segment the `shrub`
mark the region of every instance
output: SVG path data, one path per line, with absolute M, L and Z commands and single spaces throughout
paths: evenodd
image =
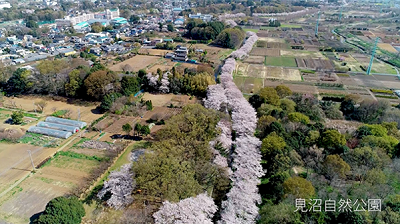
M 46 206 L 45 210 L 34 223 L 41 224 L 55 224 L 64 223 L 77 224 L 81 223 L 82 217 L 85 216 L 85 211 L 83 206 L 81 202 L 75 197 L 68 197 L 70 198 L 62 197 L 58 197 L 51 200 Z

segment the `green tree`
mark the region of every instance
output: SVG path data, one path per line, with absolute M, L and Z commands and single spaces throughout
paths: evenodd
M 132 94 L 134 94 L 138 92 L 140 88 L 140 85 L 136 77 L 126 76 L 124 76 L 121 81 L 121 85 L 122 91 L 124 95 L 128 96 Z
M 267 137 L 263 139 L 261 149 L 261 151 L 264 157 L 268 157 L 276 153 L 273 151 L 281 151 L 281 153 L 286 146 L 285 140 L 274 132 L 273 132 L 267 136 Z
M 315 190 L 311 182 L 303 178 L 296 176 L 292 177 L 291 177 L 284 182 L 283 185 L 284 190 L 286 194 L 294 195 L 297 199 L 298 198 L 308 199 L 315 195 Z
M 145 102 L 146 106 L 146 109 L 150 111 L 154 109 L 153 108 L 152 102 L 153 101 L 149 100 Z
M 149 126 L 145 125 L 141 127 L 140 132 L 142 135 L 146 136 L 150 134 L 150 130 Z
M 15 124 L 19 125 L 23 123 L 24 113 L 20 110 L 18 111 L 14 111 L 11 116 L 12 123 Z
M 310 120 L 309 117 L 301 113 L 297 112 L 293 112 L 293 113 L 288 114 L 288 119 L 292 122 L 298 122 L 306 125 L 309 124 Z
M 331 179 L 335 176 L 337 175 L 341 178 L 346 178 L 346 176 L 350 170 L 350 166 L 338 155 L 328 155 L 325 160 L 323 164 L 324 169 L 324 173 Z
M 140 135 L 142 127 L 143 126 L 139 123 L 136 123 L 134 129 L 135 132 L 139 135 Z
M 273 105 L 264 103 L 257 109 L 257 114 L 259 117 L 264 116 L 276 114 L 278 114 L 282 112 L 282 109 Z
M 103 28 L 102 24 L 98 22 L 96 22 L 92 24 L 91 27 L 91 32 L 98 33 L 102 32 Z
M 320 132 L 318 131 L 311 130 L 310 132 L 309 130 L 308 136 L 306 138 L 306 143 L 310 145 L 316 144 L 320 136 Z
M 284 112 L 285 110 L 285 113 L 289 114 L 293 112 L 295 112 L 296 103 L 293 101 L 289 99 L 281 99 L 280 102 L 280 107 Z
M 100 109 L 104 112 L 109 111 L 111 107 L 113 103 L 114 103 L 116 99 L 120 98 L 122 95 L 119 93 L 111 93 L 104 96 L 100 105 Z
M 174 26 L 172 24 L 168 24 L 167 26 L 167 30 L 170 32 L 174 32 Z
M 73 97 L 77 96 L 78 91 L 81 86 L 82 82 L 82 81 L 80 78 L 80 71 L 77 69 L 75 69 L 71 71 L 68 76 L 69 76 L 69 83 L 68 81 L 65 85 L 65 91 L 68 97 L 69 96 Z
M 270 87 L 265 87 L 261 89 L 259 93 L 260 97 L 262 97 L 266 102 L 267 103 L 275 106 L 279 106 L 280 104 L 279 96 L 278 96 L 277 92 L 274 88 Z
M 292 95 L 292 91 L 287 86 L 283 85 L 279 85 L 275 87 L 275 89 L 278 95 L 281 99 Z
M 102 70 L 97 71 L 92 73 L 85 79 L 84 84 L 85 87 L 87 92 L 86 92 L 88 96 L 96 100 L 102 99 L 104 95 L 106 95 L 109 88 L 108 84 L 113 84 L 117 79 L 116 75 L 111 72 L 109 72 Z
M 70 198 L 62 197 L 58 197 L 51 200 L 46 206 L 44 211 L 34 223 L 41 224 L 58 224 L 63 223 L 78 224 L 82 222 L 82 218 L 85 214 L 85 210 L 81 202 L 75 197 L 68 197 Z
M 31 20 L 30 20 L 26 22 L 26 27 L 33 29 L 34 29 L 39 27 L 37 23 L 35 21 Z
M 325 148 L 326 149 L 336 148 L 340 146 L 344 146 L 346 144 L 346 140 L 344 135 L 340 134 L 337 130 L 328 130 L 324 132 L 323 133 L 320 140 L 321 140 L 319 144 L 321 146 Z
M 284 203 L 280 203 L 276 205 L 268 204 L 263 206 L 260 210 L 260 218 L 259 223 L 262 224 L 274 224 L 278 223 L 285 224 L 302 224 L 301 220 L 301 216 L 299 212 L 293 212 L 297 210 L 296 209 L 293 205 Z
M 396 149 L 397 144 L 399 144 L 399 140 L 392 136 L 379 137 L 371 135 L 370 135 L 362 138 L 361 142 L 361 146 L 368 146 L 373 148 L 376 147 L 380 148 L 385 150 L 387 154 L 391 157 L 393 157 L 397 154 Z
M 131 125 L 128 123 L 127 123 L 123 125 L 122 128 L 123 131 L 126 132 L 127 135 L 129 135 L 129 134 L 132 130 L 133 129 Z
M 370 125 L 368 124 L 366 124 L 358 128 L 357 133 L 358 131 L 358 136 L 362 138 L 363 137 L 369 135 L 373 135 L 377 137 L 383 137 L 387 136 L 388 130 L 383 126 L 378 124 L 374 124 Z
M 264 102 L 265 104 L 265 99 L 264 99 L 257 94 L 252 95 L 249 99 L 249 102 L 253 107 L 254 108 L 257 110 Z
M 27 79 L 30 75 L 30 71 L 28 70 L 19 68 L 15 71 L 11 77 L 7 82 L 6 87 L 8 95 L 9 94 L 18 95 L 24 93 L 26 93 L 33 85 L 34 84 Z
M 129 21 L 135 24 L 136 22 L 137 24 L 140 20 L 140 17 L 136 15 L 131 15 Z
M 142 69 L 141 68 L 138 72 L 138 77 L 140 78 L 144 78 L 142 77 L 146 76 L 147 72 L 146 74 L 146 70 Z
M 365 177 L 365 181 L 371 184 L 385 184 L 387 181 L 387 177 L 385 173 L 381 170 L 375 168 L 368 171 Z

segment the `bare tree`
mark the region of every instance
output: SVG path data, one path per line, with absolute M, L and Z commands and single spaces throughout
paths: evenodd
M 45 100 L 41 100 L 34 103 L 34 104 L 38 107 L 40 112 L 43 113 L 44 109 L 47 105 L 47 102 Z

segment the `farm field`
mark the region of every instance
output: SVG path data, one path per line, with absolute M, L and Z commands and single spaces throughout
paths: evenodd
M 0 156 L 1 160 L 0 167 L 0 193 L 8 187 L 13 183 L 29 173 L 32 169 L 32 167 L 27 150 L 31 150 L 32 154 L 32 158 L 35 165 L 42 161 L 46 158 L 55 153 L 57 149 L 53 148 L 48 148 L 26 144 L 12 144 L 4 143 L 0 142 Z
M 393 53 L 398 53 L 398 52 L 391 44 L 385 43 L 378 43 L 378 47 L 384 50 L 386 50 Z
M 157 56 L 137 55 L 133 57 L 120 63 L 114 65 L 110 67 L 110 70 L 115 71 L 122 71 L 123 66 L 128 65 L 130 65 L 133 71 L 137 71 L 141 69 L 144 69 L 155 63 L 162 58 L 161 58 Z
M 267 57 L 266 56 L 265 65 L 270 66 L 274 66 L 291 67 L 297 67 L 297 65 L 295 59 L 292 57 Z
M 72 112 L 70 118 L 73 119 L 78 119 L 78 109 L 80 112 L 80 119 L 86 122 L 90 122 L 102 116 L 102 115 L 97 113 L 93 113 L 98 105 L 82 105 L 70 104 L 66 102 L 52 100 L 50 99 L 40 98 L 29 96 L 23 96 L 21 97 L 3 97 L 4 101 L 2 107 L 13 108 L 11 101 L 13 101 L 18 108 L 28 112 L 34 112 L 34 108 L 33 103 L 42 99 L 47 101 L 47 105 L 44 109 L 43 114 L 39 116 L 48 116 L 52 114 L 56 110 L 71 110 Z
M 72 191 L 77 188 L 82 187 L 82 184 L 86 182 L 91 172 L 102 163 L 93 159 L 74 158 L 70 156 L 59 155 L 51 160 L 47 165 L 25 180 L 0 200 L 0 219 L 5 219 L 14 223 L 25 223 L 29 222 L 29 218 L 36 213 L 43 211 L 48 201 L 55 197 L 64 195 Z M 9 217 L 10 213 L 13 216 Z
M 165 54 L 173 52 L 172 50 L 153 49 L 145 48 L 141 48 L 139 51 L 139 53 L 143 54 L 147 54 L 151 55 L 164 57 L 165 55 Z
M 194 96 L 192 100 L 190 100 L 190 96 L 184 95 L 164 94 L 153 94 L 146 92 L 143 97 L 143 99 L 152 101 L 153 107 L 159 107 L 168 106 L 172 103 L 174 106 L 178 106 L 186 104 L 196 103 L 198 101 L 197 100 Z
M 281 50 L 280 52 L 281 56 L 290 57 L 303 57 L 320 58 L 326 58 L 318 51 L 314 51 L 296 50 Z

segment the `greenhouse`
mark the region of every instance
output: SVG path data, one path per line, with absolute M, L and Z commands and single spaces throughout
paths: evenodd
M 37 124 L 37 127 L 41 127 L 53 129 L 75 133 L 79 131 L 79 127 L 74 126 L 70 126 L 62 124 L 46 122 L 42 122 L 42 121 Z
M 47 128 L 32 126 L 28 129 L 28 132 L 40 134 L 46 135 L 59 138 L 63 138 L 65 139 L 69 138 L 72 134 L 71 132 L 64 131 L 51 129 Z
M 78 127 L 80 129 L 88 125 L 86 124 L 88 123 L 79 121 L 66 119 L 54 117 L 47 117 L 45 121 L 48 122 L 52 123 L 56 123 L 71 126 Z

